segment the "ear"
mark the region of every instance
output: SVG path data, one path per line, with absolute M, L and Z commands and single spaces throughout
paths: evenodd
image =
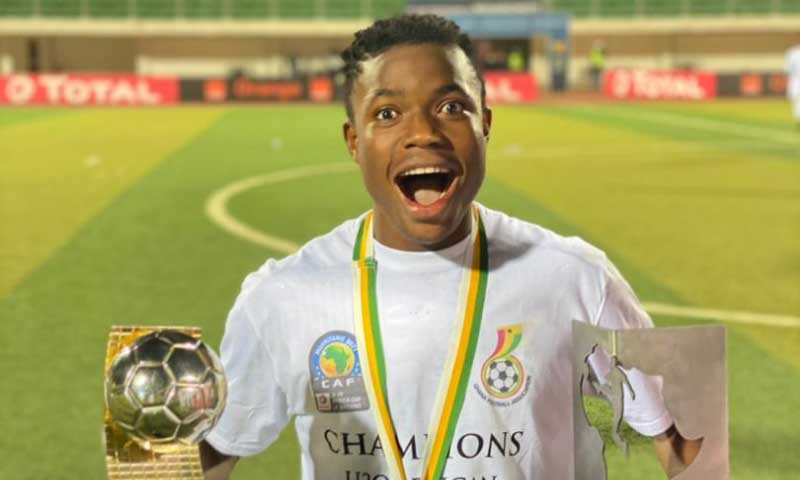
M 489 140 L 490 132 L 492 121 L 492 110 L 487 107 L 483 107 L 483 134 L 487 143 Z
M 344 123 L 342 129 L 344 139 L 350 155 L 354 160 L 357 160 L 357 146 L 358 144 L 357 139 L 357 134 L 356 129 L 351 120 L 347 119 Z

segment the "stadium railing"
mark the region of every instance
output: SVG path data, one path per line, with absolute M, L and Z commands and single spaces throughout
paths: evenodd
M 385 16 L 402 12 L 405 6 L 405 0 L 0 0 L 0 16 L 31 17 L 84 18 L 119 19 L 130 18 L 153 19 L 231 19 L 254 20 L 274 18 L 371 18 Z
M 685 16 L 774 16 L 785 14 L 800 14 L 800 0 L 543 0 L 550 9 L 566 11 L 577 17 L 644 17 Z
M 800 0 L 529 0 L 525 2 L 504 0 L 439 0 L 427 2 L 416 0 L 0 0 L 0 17 L 41 17 L 119 19 L 130 18 L 153 19 L 233 19 L 252 20 L 276 18 L 375 18 L 403 12 L 408 4 L 428 3 L 442 5 L 457 5 L 469 8 L 478 5 L 494 5 L 527 3 L 540 5 L 542 9 L 569 13 L 576 17 L 653 17 L 708 16 L 778 16 L 786 14 L 800 14 Z

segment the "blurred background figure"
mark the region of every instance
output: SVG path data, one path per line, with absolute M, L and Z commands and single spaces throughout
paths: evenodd
M 567 90 L 568 86 L 569 52 L 565 40 L 558 39 L 550 42 L 550 54 L 551 82 L 550 87 L 553 92 L 563 92 Z
M 592 45 L 589 55 L 589 62 L 590 66 L 589 70 L 590 74 L 592 87 L 595 91 L 600 90 L 602 81 L 602 76 L 605 68 L 607 57 L 607 51 L 604 43 L 600 40 L 595 40 Z
M 515 48 L 508 54 L 507 61 L 508 70 L 512 72 L 521 72 L 525 71 L 526 67 L 526 61 L 525 56 L 522 50 L 518 48 Z
M 511 68 L 512 63 L 516 62 L 518 58 L 515 58 L 498 43 L 490 40 L 476 41 L 477 58 L 482 70 L 485 71 L 504 71 Z
M 788 50 L 786 56 L 786 69 L 788 77 L 787 96 L 792 105 L 794 119 L 797 127 L 800 128 L 800 45 L 796 45 Z

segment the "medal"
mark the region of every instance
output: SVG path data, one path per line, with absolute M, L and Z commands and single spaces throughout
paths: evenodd
M 468 247 L 464 257 L 457 315 L 448 353 L 428 429 L 421 480 L 439 480 L 443 473 L 459 416 L 462 410 L 480 329 L 488 276 L 488 249 L 485 231 L 477 207 L 473 207 L 473 226 Z M 388 394 L 386 386 L 386 368 L 380 326 L 376 284 L 377 271 L 372 234 L 373 213 L 369 212 L 361 222 L 353 253 L 355 335 L 362 358 L 363 378 L 380 439 L 387 463 L 391 480 L 409 480 L 404 467 L 400 447 L 388 403 Z

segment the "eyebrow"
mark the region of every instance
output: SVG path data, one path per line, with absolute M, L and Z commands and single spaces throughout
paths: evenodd
M 461 93 L 468 96 L 467 92 L 459 85 L 455 83 L 451 83 L 438 88 L 435 92 L 435 95 L 440 96 L 448 93 L 455 92 Z
M 370 103 L 379 97 L 401 97 L 405 95 L 405 91 L 401 90 L 386 88 L 381 88 L 374 91 L 370 96 L 367 103 Z M 468 96 L 467 92 L 459 85 L 455 83 L 449 83 L 451 84 L 444 85 L 438 88 L 434 91 L 434 96 L 441 96 L 453 92 L 457 92 Z
M 380 88 L 375 91 L 370 95 L 368 99 L 368 103 L 370 103 L 379 97 L 399 97 L 404 95 L 404 91 L 386 88 Z

